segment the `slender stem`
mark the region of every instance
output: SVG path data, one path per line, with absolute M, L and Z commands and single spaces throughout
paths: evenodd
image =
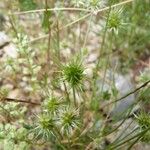
M 110 5 L 109 10 L 107 18 L 106 23 L 104 30 L 104 33 L 102 39 L 101 47 L 99 52 L 98 63 L 96 65 L 96 74 L 99 67 L 100 59 L 101 54 L 103 51 L 106 38 L 107 28 L 110 14 L 111 10 L 112 5 L 111 7 Z
M 102 37 L 102 41 L 99 53 L 98 61 L 96 65 L 96 70 L 95 68 L 93 79 L 94 77 L 93 86 L 93 92 L 92 97 L 96 97 L 96 92 L 97 88 L 96 90 L 96 85 L 98 74 L 97 75 L 98 71 L 100 62 L 100 52 L 101 54 L 104 48 L 105 41 L 106 37 L 107 27 L 109 16 L 111 9 L 110 8 L 112 7 L 109 7 L 109 11 L 106 23 L 104 30 L 104 33 Z
M 132 137 L 120 143 L 119 143 L 116 145 L 110 148 L 110 150 L 116 149 L 116 148 L 121 146 L 130 141 L 136 138 L 136 137 L 143 136 L 150 128 L 149 128 L 145 130 L 139 133 L 138 133 Z
M 48 42 L 47 55 L 47 64 L 51 65 L 50 64 L 50 52 L 51 38 L 51 28 L 49 24 L 49 30 L 48 28 L 49 32 Z
M 5 43 L 1 45 L 0 44 L 0 49 L 2 49 L 6 46 L 10 44 L 10 42 L 7 42 Z
M 60 40 L 59 27 L 59 21 L 57 17 L 57 22 L 56 26 L 57 30 L 56 32 L 57 40 L 57 52 L 58 60 L 60 60 Z
M 90 16 L 92 14 L 90 13 L 89 13 L 85 15 L 72 22 L 67 24 L 67 25 L 64 26 L 59 28 L 59 32 L 61 30 L 63 30 L 69 27 L 70 26 L 71 26 L 76 23 Z M 48 37 L 48 34 L 47 34 L 45 35 L 44 35 L 40 37 L 34 39 L 29 42 L 29 44 L 35 42 L 35 41 L 43 39 Z M 56 30 L 56 32 L 57 32 L 57 31 Z
M 49 21 L 49 17 L 47 21 L 48 21 L 48 41 L 47 54 L 47 63 L 50 69 L 50 53 L 51 39 L 51 26 Z M 45 0 L 45 12 L 48 13 L 48 0 Z
M 93 10 L 86 9 L 82 8 L 51 8 L 47 10 L 50 11 L 79 11 L 88 12 L 92 12 Z M 19 12 L 12 13 L 11 15 L 21 15 L 31 13 L 38 13 L 46 11 L 45 9 L 40 9 L 36 10 L 32 10 Z M 135 0 L 127 0 L 122 2 L 121 2 L 117 4 L 112 5 L 113 8 L 119 6 L 129 3 Z M 104 7 L 106 8 L 103 8 L 97 11 L 97 13 L 104 11 L 109 9 L 109 7 Z
M 72 91 L 73 89 L 73 94 L 74 106 L 77 107 L 77 105 L 75 93 L 75 88 L 73 86 Z
M 122 100 L 130 95 L 135 93 L 146 86 L 150 83 L 150 80 L 147 81 L 143 84 L 134 90 L 130 92 L 118 99 L 114 101 L 112 101 L 109 103 L 103 106 L 103 108 L 110 105 L 110 104 L 115 103 L 121 100 Z
M 127 150 L 131 150 L 131 148 L 143 137 L 141 136 L 139 136 L 127 149 Z M 143 136 L 144 134 L 145 134 L 144 132 Z
M 71 8 L 67 7 L 69 8 L 50 8 L 46 10 L 49 11 L 79 11 L 90 12 L 92 11 L 87 9 L 81 8 L 73 8 L 69 7 Z M 44 9 L 39 9 L 37 10 L 31 10 L 27 11 L 17 12 L 12 13 L 12 15 L 20 15 L 32 13 L 41 13 L 47 11 Z
M 109 148 L 109 146 L 111 147 L 112 146 L 123 141 L 123 140 L 132 135 L 135 131 L 139 129 L 138 127 L 136 128 L 129 133 L 129 134 L 125 136 L 120 140 L 116 140 L 109 145 L 108 148 Z
M 70 103 L 69 93 L 68 92 L 67 87 L 64 81 L 63 82 L 64 86 L 67 99 L 69 102 Z
M 89 32 L 91 27 L 91 23 L 93 15 L 91 14 L 89 21 L 88 28 L 87 26 L 87 31 L 85 37 L 83 45 L 83 47 L 84 49 L 87 41 L 87 40 Z
M 121 123 L 114 129 L 110 132 L 108 134 L 104 135 L 105 137 L 116 131 L 118 128 L 122 126 L 125 121 L 126 121 L 127 117 L 125 117 Z M 127 116 L 131 113 L 132 109 L 129 110 L 131 111 L 129 111 Z M 109 121 L 112 122 L 112 120 Z
M 18 32 L 14 24 L 13 19 L 11 16 L 9 16 L 9 20 L 13 30 L 17 38 L 18 38 Z
M 121 139 L 122 136 L 125 132 L 131 125 L 133 123 L 133 119 L 125 128 L 124 130 L 123 128 L 123 130 L 120 134 L 113 142 L 113 143 L 117 143 L 117 142 L 121 140 L 119 139 L 123 140 L 124 138 L 124 137 L 122 138 Z M 125 136 L 126 137 L 133 133 L 135 130 L 134 128 L 134 130 L 129 133 L 129 134 Z M 138 129 L 137 127 L 136 129 Z M 111 142 L 111 144 L 112 144 L 112 143 Z
M 89 11 L 91 12 L 87 11 L 90 13 L 87 13 L 87 14 L 72 22 L 61 28 L 58 29 L 61 30 L 62 30 L 70 26 L 71 26 L 76 23 L 84 19 L 85 19 L 91 15 L 92 12 L 93 14 L 93 11 Z M 112 5 L 111 8 L 114 8 L 119 6 L 124 5 L 133 1 L 135 0 L 126 0 L 126 1 L 118 3 L 119 4 Z M 32 43 L 38 40 L 40 40 L 48 37 L 47 33 L 46 35 L 44 35 L 40 37 L 34 39 L 29 42 L 30 43 Z M 111 7 L 106 7 L 104 8 L 103 8 L 97 11 L 96 15 L 104 11 L 110 10 L 109 9 Z
M 12 102 L 19 102 L 26 103 L 34 105 L 42 105 L 39 103 L 28 101 L 23 100 L 19 99 L 8 98 L 4 98 L 5 101 Z
M 103 136 L 107 136 L 116 131 L 126 120 L 127 118 L 128 120 L 128 117 L 130 117 L 130 115 L 129 116 L 127 114 L 127 117 L 124 118 L 122 122 L 114 129 L 109 133 Z M 129 113 L 130 114 L 131 112 L 132 108 Z M 119 135 L 121 136 L 121 135 L 123 132 Z M 114 143 L 117 139 L 113 142 Z M 126 138 L 128 136 L 127 134 Z M 119 137 L 118 138 L 119 140 Z M 124 138 L 123 137 L 123 139 L 124 139 Z
M 112 4 L 111 8 L 114 8 L 119 6 L 124 5 L 128 3 L 135 1 L 133 0 L 127 0 L 113 5 Z M 97 13 L 103 12 L 104 11 L 109 10 L 110 7 L 108 5 L 108 7 L 103 8 L 97 11 Z
M 63 149 L 63 150 L 67 150 L 66 149 L 63 145 L 60 139 L 62 136 L 61 134 L 60 136 L 60 132 L 55 128 L 56 131 L 54 132 L 56 132 L 55 135 L 56 138 L 58 142 Z M 58 137 L 56 134 L 56 133 L 59 135 Z
M 106 58 L 106 63 L 104 72 L 104 76 L 102 82 L 101 90 L 100 93 L 104 92 L 103 91 L 104 86 L 105 82 L 106 75 L 107 73 L 107 69 L 109 64 L 109 60 L 110 56 L 108 54 Z M 113 34 L 111 31 L 110 37 L 111 35 L 110 45 L 110 49 L 112 52 L 112 45 L 113 41 L 112 43 L 113 38 Z M 110 9 L 107 19 L 106 27 L 106 31 L 104 31 L 107 32 L 107 27 L 110 14 L 111 10 L 111 6 L 110 5 Z M 98 60 L 98 65 L 97 63 L 98 66 L 96 67 L 99 67 L 100 57 Z M 104 38 L 104 43 L 105 45 L 105 40 L 106 38 Z M 105 33 L 105 37 L 106 37 L 106 33 Z M 104 47 L 104 46 L 103 45 L 103 47 Z M 103 48 L 102 49 L 103 51 Z

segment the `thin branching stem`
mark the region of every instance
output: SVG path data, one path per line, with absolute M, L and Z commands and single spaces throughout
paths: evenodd
M 92 11 L 87 9 L 81 8 L 73 8 L 69 7 L 71 8 L 67 7 L 69 8 L 65 7 L 67 8 L 50 8 L 46 10 L 49 11 L 79 11 L 90 12 Z M 27 11 L 17 12 L 12 13 L 12 15 L 21 15 L 33 13 L 41 13 L 47 11 L 44 9 L 39 9 L 37 10 L 31 10 Z
M 145 87 L 150 83 L 150 80 L 147 81 L 140 86 L 134 90 L 130 92 L 118 99 L 114 101 L 112 101 L 109 103 L 103 106 L 103 108 L 108 106 L 119 101 L 120 101 L 129 96 L 132 94 L 133 94 Z
M 133 120 L 128 124 L 127 125 L 120 134 L 113 142 L 114 143 L 118 142 L 120 139 L 123 140 L 124 138 L 125 137 L 121 138 L 122 137 L 122 136 L 131 125 L 133 122 Z M 127 135 L 125 136 L 127 137 L 131 134 L 139 128 L 137 128 L 133 130 Z
M 63 80 L 63 82 L 65 90 L 66 97 L 69 103 L 70 103 L 70 100 L 69 95 L 66 84 Z
M 93 12 L 93 10 L 86 9 L 82 8 L 51 8 L 46 10 L 51 11 L 78 11 L 89 12 Z M 12 15 L 20 15 L 32 13 L 40 13 L 46 11 L 45 9 L 39 9 L 37 10 L 31 10 L 27 11 L 17 12 L 12 13 Z M 112 5 L 112 7 L 116 7 L 122 5 L 124 5 L 133 1 L 135 0 L 128 0 Z M 96 12 L 98 13 L 109 9 L 109 7 L 105 7 L 105 8 L 100 9 Z
M 63 27 L 59 28 L 59 30 L 63 30 L 68 27 L 71 26 L 76 23 L 85 19 L 91 15 L 92 13 L 96 15 L 97 15 L 102 12 L 105 11 L 109 10 L 110 7 L 105 7 L 105 8 L 100 9 L 97 11 L 96 12 L 96 13 L 93 11 L 88 12 L 87 14 L 70 23 L 66 25 Z M 113 8 L 124 5 L 133 1 L 135 0 L 126 0 L 126 1 L 115 4 L 111 6 L 111 8 Z M 48 36 L 48 34 L 47 34 L 45 35 L 44 35 L 40 37 L 34 39 L 29 42 L 30 43 L 36 42 L 36 41 L 47 38 Z
M 75 92 L 75 88 L 74 87 L 72 88 L 73 94 L 74 106 L 77 107 L 76 97 Z
M 20 99 L 8 98 L 4 98 L 4 101 L 11 102 L 17 102 L 26 103 L 34 105 L 42 105 L 40 103 L 28 101 Z
M 18 38 L 18 32 L 14 24 L 12 16 L 9 16 L 9 21 L 14 32 L 17 38 Z
M 50 54 L 51 40 L 51 26 L 49 21 L 49 17 L 47 21 L 48 21 L 48 41 L 47 54 L 47 63 L 50 69 Z M 47 15 L 48 11 L 48 2 L 49 1 L 45 0 L 45 12 Z
M 57 17 L 57 22 L 56 26 L 57 32 L 56 33 L 57 39 L 56 37 L 57 41 L 57 53 L 58 59 L 59 61 L 61 57 L 60 54 L 61 56 L 60 51 L 60 39 L 59 26 L 59 19 Z
M 83 44 L 83 49 L 84 49 L 87 42 L 88 35 L 90 31 L 92 18 L 93 16 L 93 14 L 91 14 L 89 21 L 88 28 L 87 26 L 87 30 Z
M 118 143 L 110 148 L 110 150 L 114 150 L 119 147 L 134 139 L 140 137 L 142 137 L 149 129 L 149 128 L 141 132 L 136 134 L 136 135 L 133 136 L 128 139 L 125 139 L 127 140 L 120 142 L 122 143 Z
M 65 29 L 69 27 L 70 26 L 71 26 L 76 23 L 80 21 L 85 19 L 86 18 L 92 14 L 90 13 L 89 13 L 85 15 L 72 22 L 71 22 L 64 26 L 59 28 L 60 29 L 58 29 L 54 32 L 52 33 L 59 32 L 57 30 L 59 30 L 60 31 Z M 48 34 L 47 34 L 45 35 L 44 35 L 40 37 L 34 39 L 29 42 L 29 44 L 30 44 L 39 40 L 44 39 L 48 37 Z
M 141 136 L 140 136 L 134 141 L 133 142 L 127 149 L 127 150 L 131 150 L 131 148 L 143 137 Z M 143 135 L 145 134 L 144 132 Z

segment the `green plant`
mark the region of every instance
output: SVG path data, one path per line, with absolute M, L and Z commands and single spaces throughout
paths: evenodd
M 62 72 L 64 80 L 64 81 L 68 82 L 70 85 L 70 87 L 75 88 L 80 86 L 81 88 L 83 78 L 84 76 L 83 71 L 84 73 L 84 68 L 82 66 L 82 64 L 81 64 L 76 61 L 75 62 L 73 61 L 71 62 L 67 65 L 63 67 L 63 72 L 62 70 L 63 74 Z
M 112 10 L 109 16 L 108 23 L 108 27 L 106 28 L 110 29 L 110 31 L 118 33 L 118 30 L 123 27 L 124 23 L 123 23 L 121 15 L 122 11 L 122 9 L 118 9 L 120 10 Z
M 79 124 L 79 122 L 78 111 L 76 110 L 72 110 L 74 109 L 68 107 L 64 110 L 61 110 L 63 111 L 59 113 L 61 113 L 59 122 L 61 127 L 61 131 L 62 133 L 68 135 L 66 136 L 71 136 L 72 134 L 74 129 L 78 129 L 77 128 Z
M 17 48 L 18 57 L 14 58 L 7 56 L 0 60 L 0 85 L 2 81 L 2 87 L 0 91 L 0 119 L 2 122 L 0 125 L 0 149 L 12 149 L 24 150 L 29 149 L 61 149 L 65 150 L 90 149 L 114 150 L 127 148 L 130 149 L 140 140 L 148 143 L 150 135 L 149 132 L 150 118 L 147 112 L 135 115 L 136 127 L 129 132 L 125 131 L 130 128 L 132 123 L 128 123 L 128 118 L 132 118 L 135 105 L 148 104 L 149 98 L 149 87 L 150 80 L 148 74 L 149 67 L 137 78 L 137 83 L 136 88 L 126 94 L 122 94 L 127 89 L 118 90 L 119 83 L 115 83 L 115 75 L 120 73 L 129 72 L 135 62 L 141 58 L 141 51 L 145 58 L 149 53 L 144 49 L 149 49 L 149 22 L 148 1 L 138 0 L 140 1 L 128 0 L 123 1 L 117 0 L 110 1 L 98 0 L 75 0 L 65 1 L 55 0 L 48 1 L 20 0 L 9 6 L 10 10 L 9 18 L 11 29 L 10 35 Z M 125 101 L 125 98 L 138 92 L 137 102 L 136 100 L 125 113 L 125 116 L 121 118 L 113 118 L 112 113 L 112 109 L 120 102 Z M 19 88 L 19 93 L 12 97 L 11 91 Z M 92 57 L 89 56 L 96 53 L 96 59 Z M 21 11 L 15 13 L 16 9 Z M 9 84 L 13 84 L 12 88 Z

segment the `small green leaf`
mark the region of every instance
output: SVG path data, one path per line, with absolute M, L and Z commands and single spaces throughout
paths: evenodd
M 50 21 L 51 13 L 50 11 L 46 11 L 45 10 L 43 19 L 42 23 L 42 27 L 47 31 L 50 25 Z
M 102 95 L 103 95 L 103 99 L 105 100 L 109 100 L 111 96 L 111 95 L 108 90 L 106 91 L 104 91 Z
M 91 109 L 95 111 L 97 111 L 98 110 L 100 105 L 100 100 L 99 102 L 98 98 L 94 99 L 93 98 L 90 104 Z
M 116 97 L 118 96 L 118 91 L 116 87 L 114 87 L 116 86 L 112 87 L 111 91 L 112 91 L 113 96 Z
M 23 123 L 23 127 L 28 130 L 34 129 L 32 128 L 34 127 L 25 123 Z
M 46 10 L 48 9 L 48 5 L 46 3 L 44 14 L 43 15 L 42 26 L 46 32 L 48 31 L 49 27 L 50 26 L 52 22 L 51 22 L 50 18 L 52 15 L 51 11 Z

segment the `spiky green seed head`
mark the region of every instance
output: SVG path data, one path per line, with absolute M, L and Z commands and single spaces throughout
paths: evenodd
M 144 112 L 141 113 L 137 116 L 136 117 L 137 121 L 139 125 L 142 129 L 146 129 L 150 128 L 150 115 Z
M 108 25 L 107 26 L 110 31 L 117 32 L 118 34 L 118 31 L 121 27 L 122 29 L 123 24 L 124 24 L 122 20 L 121 13 L 122 13 L 122 9 L 118 10 L 112 10 L 110 13 L 108 20 Z
M 52 129 L 54 126 L 54 120 L 47 115 L 44 115 L 40 117 L 39 122 L 39 123 L 43 129 Z
M 62 134 L 68 135 L 68 136 L 72 135 L 73 131 L 73 130 L 77 128 L 79 124 L 79 118 L 76 110 L 70 108 L 66 108 L 66 109 L 62 111 L 60 118 L 60 123 L 59 121 L 61 128 L 61 129 Z
M 145 133 L 141 140 L 143 142 L 150 144 L 150 131 L 147 131 L 146 134 Z
M 82 83 L 82 81 L 84 77 L 84 70 L 83 66 L 79 63 L 75 62 L 72 62 L 67 65 L 63 67 L 63 71 L 64 81 L 67 81 L 70 85 L 72 87 L 77 87 L 81 85 Z
M 44 104 L 44 108 L 45 108 L 47 112 L 49 112 L 53 114 L 57 114 L 58 113 L 60 108 L 62 105 L 61 106 L 62 103 L 60 99 L 55 97 L 49 97 L 49 98 L 45 100 Z
M 55 120 L 48 114 L 43 114 L 40 116 L 38 116 L 38 123 L 34 129 L 32 131 L 34 134 L 34 138 L 38 140 L 40 139 L 49 140 L 50 140 L 50 139 L 53 135 L 53 137 L 55 136 L 54 129 L 55 125 L 56 127 Z
M 143 112 L 141 112 L 137 117 L 136 115 L 137 122 L 140 128 L 140 130 L 145 131 L 143 130 L 147 130 L 147 132 L 146 133 L 142 135 L 141 141 L 146 143 L 150 143 L 150 114 Z

